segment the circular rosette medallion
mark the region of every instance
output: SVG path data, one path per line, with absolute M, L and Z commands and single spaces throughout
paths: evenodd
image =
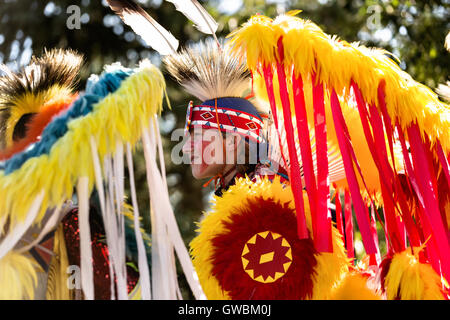
M 266 231 L 255 234 L 245 245 L 242 254 L 242 262 L 244 270 L 253 280 L 264 283 L 270 283 L 277 280 L 286 274 L 292 262 L 292 254 L 291 247 L 287 241 L 280 234 L 270 231 Z
M 203 289 L 208 299 L 260 300 L 287 299 L 310 299 L 313 291 L 314 268 L 317 264 L 315 256 L 316 252 L 312 239 L 299 239 L 297 232 L 297 222 L 294 205 L 289 192 L 279 182 L 251 183 L 244 179 L 231 188 L 232 192 L 225 192 L 222 198 L 217 198 L 214 210 L 201 222 L 200 233 L 191 243 L 193 261 Z
M 193 262 L 203 289 L 208 299 L 263 300 L 286 299 L 292 300 L 311 299 L 328 299 L 330 291 L 342 277 L 342 273 L 347 269 L 348 259 L 338 232 L 333 228 L 333 253 L 323 254 L 316 252 L 312 238 L 300 239 L 297 232 L 297 221 L 294 201 L 291 190 L 276 180 L 272 182 L 265 180 L 258 182 L 252 182 L 248 179 L 241 179 L 220 197 L 216 197 L 214 205 L 210 213 L 206 215 L 200 224 L 199 234 L 191 243 Z M 304 199 L 307 222 L 310 223 L 308 201 Z

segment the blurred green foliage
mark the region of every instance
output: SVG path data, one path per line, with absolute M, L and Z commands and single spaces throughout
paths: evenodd
M 358 41 L 365 45 L 383 47 L 400 58 L 400 67 L 408 72 L 417 80 L 433 88 L 447 80 L 449 68 L 449 54 L 444 48 L 444 39 L 450 28 L 449 9 L 450 0 L 432 1 L 409 0 L 405 1 L 365 0 L 320 0 L 316 1 L 298 0 L 212 0 L 201 2 L 219 23 L 218 36 L 223 37 L 243 23 L 253 14 L 258 13 L 274 17 L 278 14 L 294 9 L 303 9 L 299 17 L 312 20 L 330 34 L 335 34 L 347 41 Z M 141 59 L 148 58 L 164 71 L 159 55 L 149 48 L 125 25 L 111 11 L 104 0 L 0 0 L 0 61 L 14 68 L 28 63 L 32 54 L 40 54 L 44 48 L 58 47 L 75 49 L 85 56 L 85 66 L 82 72 L 79 90 L 83 88 L 87 77 L 93 73 L 100 73 L 104 65 L 119 61 L 124 65 L 132 67 Z M 167 177 L 172 204 L 182 234 L 187 244 L 195 236 L 195 222 L 200 220 L 202 211 L 207 208 L 212 189 L 202 187 L 203 181 L 194 181 L 188 165 L 173 165 L 170 154 L 173 147 L 177 142 L 170 139 L 173 129 L 183 127 L 185 119 L 185 107 L 190 99 L 166 73 L 167 89 L 172 109 L 165 108 L 161 120 Z M 168 2 L 160 0 L 139 0 L 140 5 L 179 40 L 181 46 L 206 38 L 194 28 L 192 24 Z M 137 185 L 146 186 L 145 166 L 143 161 L 142 150 L 138 147 L 135 159 Z M 80 7 L 81 21 L 79 29 L 69 29 L 66 24 L 70 14 L 66 10 L 72 5 Z M 141 212 L 148 212 L 148 191 L 144 186 L 139 192 Z M 189 297 L 184 278 L 180 277 L 184 296 Z M 148 214 L 144 218 L 148 228 Z

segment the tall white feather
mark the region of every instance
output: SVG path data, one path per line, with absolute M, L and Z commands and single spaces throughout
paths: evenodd
M 190 20 L 194 22 L 194 26 L 201 32 L 213 35 L 213 36 L 220 51 L 221 50 L 221 46 L 216 34 L 218 27 L 218 23 L 214 19 L 201 5 L 197 0 L 167 0 L 175 5 L 176 9 L 182 13 Z
M 155 142 L 158 150 L 158 154 L 160 165 L 160 170 L 163 181 L 163 188 L 167 191 L 166 169 L 165 168 L 164 155 L 161 137 L 160 134 L 158 120 L 156 114 L 150 120 L 150 128 L 154 137 L 153 139 Z M 176 267 L 174 250 L 172 242 L 170 239 L 169 234 L 167 230 L 167 224 L 166 227 L 166 236 L 169 244 L 168 253 L 169 253 L 170 265 L 172 268 L 174 276 L 171 279 L 171 293 L 174 297 L 181 297 L 181 293 L 178 282 Z M 167 215 L 166 211 L 163 215 Z
M 188 19 L 192 21 L 197 29 L 203 33 L 208 34 L 215 35 L 218 28 L 218 24 L 212 17 L 201 5 L 197 0 L 167 0 L 175 5 L 176 9 L 185 15 Z
M 117 298 L 120 300 L 127 300 L 126 272 L 124 275 L 125 260 L 124 251 L 122 248 L 124 240 L 122 233 L 122 227 L 119 215 L 122 215 L 115 210 L 117 201 L 116 183 L 117 175 L 114 162 L 111 156 L 106 156 L 104 168 L 107 186 L 105 203 L 106 207 L 104 219 L 105 228 L 110 260 L 110 264 L 113 270 L 111 275 L 114 276 L 117 282 Z M 112 283 L 111 291 L 113 297 L 114 287 Z
M 105 230 L 109 256 L 109 270 L 111 282 L 111 299 L 116 298 L 115 289 L 117 286 L 117 298 L 120 300 L 128 300 L 125 252 L 125 244 L 124 221 L 122 210 L 124 193 L 123 188 L 123 148 L 120 143 L 116 147 L 116 152 L 113 156 L 109 155 L 105 156 L 104 161 L 104 171 L 106 191 L 103 187 L 100 165 L 100 163 L 94 139 L 90 139 L 95 172 L 96 186 L 98 191 Z
M 163 182 L 164 189 L 167 189 L 166 171 L 164 159 L 164 155 L 161 137 L 159 127 L 158 120 L 156 114 L 151 121 L 153 121 L 153 125 L 155 129 L 154 132 L 156 138 L 158 150 L 158 154 L 160 162 L 160 165 Z M 171 241 L 170 254 L 171 263 L 174 267 L 176 273 L 175 253 L 173 249 L 173 244 Z M 175 281 L 174 285 L 178 299 L 182 300 L 181 290 L 180 290 L 177 277 L 175 277 L 174 280 Z M 169 235 L 170 237 L 170 232 Z
M 152 278 L 153 298 L 157 300 L 176 299 L 172 294 L 171 286 L 173 274 L 170 265 L 170 246 L 167 237 L 166 228 L 162 219 L 161 214 L 160 195 L 162 190 L 161 186 L 155 187 L 157 177 L 160 176 L 159 170 L 154 170 L 153 165 L 156 164 L 156 146 L 154 137 L 149 130 L 144 130 L 142 137 L 143 146 L 146 165 L 147 181 L 149 187 L 151 206 L 152 243 Z
M 21 238 L 30 227 L 37 216 L 43 200 L 44 198 L 44 191 L 41 191 L 36 197 L 32 203 L 24 221 L 18 224 L 10 231 L 5 236 L 0 243 L 0 259 L 2 259 L 10 250 L 14 248 L 14 247 Z
M 118 246 L 118 253 L 115 268 L 117 279 L 118 296 L 120 300 L 128 300 L 127 281 L 126 260 L 125 237 L 125 218 L 123 213 L 124 191 L 124 155 L 123 144 L 119 141 L 116 142 L 116 151 L 114 154 L 113 168 L 114 178 L 115 200 L 116 208 L 116 214 L 118 233 L 118 238 L 116 239 Z
M 105 198 L 105 212 L 103 217 L 108 248 L 110 269 L 111 287 L 111 297 L 112 299 L 116 297 L 115 290 L 115 280 L 117 279 L 118 275 L 116 271 L 117 267 L 116 266 L 119 260 L 118 253 L 118 245 L 116 239 L 118 239 L 118 233 L 117 220 L 115 219 L 114 204 L 114 191 L 112 161 L 111 156 L 107 155 L 104 159 L 104 171 L 106 187 Z M 119 294 L 119 290 L 118 288 L 117 297 Z
M 146 164 L 148 185 L 151 197 L 152 208 L 153 214 L 152 218 L 158 218 L 159 227 L 158 230 L 151 230 L 160 233 L 166 233 L 166 237 L 174 247 L 188 283 L 196 299 L 206 299 L 199 282 L 198 277 L 194 269 L 190 258 L 178 228 L 177 224 L 170 202 L 167 187 L 158 169 L 155 157 L 156 148 L 152 143 L 155 139 L 151 138 L 151 134 L 159 134 L 158 132 L 154 132 L 150 124 L 150 130 L 144 130 L 142 137 Z M 155 262 L 160 263 L 161 259 L 164 259 L 165 263 L 170 269 L 170 273 L 173 273 L 172 277 L 176 280 L 176 272 L 173 267 L 174 259 L 167 260 L 167 254 L 153 256 L 153 249 L 162 250 L 159 246 L 156 248 L 155 243 L 152 241 L 152 267 Z M 152 240 L 158 241 L 159 237 L 152 233 Z M 169 280 L 170 274 L 165 274 L 167 283 Z M 154 297 L 158 290 L 153 286 Z M 152 281 L 156 275 L 152 271 Z M 174 298 L 179 297 L 179 293 L 177 289 L 177 293 Z M 153 260 L 154 256 L 158 261 Z
M 81 279 L 81 286 L 86 300 L 94 300 L 94 288 L 93 269 L 92 258 L 91 235 L 89 221 L 89 192 L 88 187 L 89 181 L 88 177 L 80 177 L 77 186 L 77 193 L 79 205 L 79 218 L 80 240 L 80 257 Z
M 134 220 L 134 228 L 136 240 L 138 251 L 138 263 L 140 278 L 139 280 L 141 284 L 141 295 L 143 300 L 151 300 L 151 290 L 150 277 L 145 248 L 143 239 L 141 231 L 139 225 L 139 212 L 136 191 L 134 176 L 134 172 L 132 156 L 131 148 L 129 144 L 127 144 L 127 154 L 126 152 L 130 181 L 130 185 L 131 197 L 133 206 Z
M 159 24 L 144 10 L 136 3 L 131 0 L 107 0 L 110 7 L 123 21 L 123 22 L 131 27 L 135 33 L 142 37 L 146 44 L 156 50 L 162 55 L 168 55 L 176 52 L 179 42 L 172 34 Z

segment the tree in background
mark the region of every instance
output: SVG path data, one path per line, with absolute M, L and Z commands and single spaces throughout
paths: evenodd
M 256 13 L 274 17 L 278 14 L 294 9 L 304 10 L 299 16 L 313 21 L 329 34 L 334 34 L 347 41 L 358 41 L 367 46 L 383 47 L 399 58 L 400 67 L 409 73 L 417 80 L 435 89 L 439 83 L 444 83 L 447 79 L 449 67 L 449 56 L 444 47 L 445 37 L 450 28 L 449 7 L 450 0 L 430 1 L 409 0 L 405 1 L 367 0 L 320 0 L 316 1 L 298 0 L 211 0 L 201 2 L 219 23 L 218 36 L 224 37 Z M 104 65 L 117 61 L 132 68 L 140 59 L 147 58 L 163 69 L 159 55 L 151 49 L 146 47 L 142 40 L 111 11 L 105 1 L 93 0 L 0 0 L 0 62 L 16 68 L 29 62 L 32 54 L 40 54 L 44 48 L 58 47 L 74 49 L 85 55 L 85 66 L 79 88 L 82 89 L 89 74 L 101 72 Z M 161 121 L 169 192 L 179 226 L 187 244 L 195 234 L 195 222 L 200 219 L 202 211 L 206 210 L 212 189 L 202 187 L 202 182 L 193 179 L 188 165 L 174 165 L 170 156 L 174 145 L 180 141 L 170 141 L 173 129 L 184 127 L 186 105 L 190 98 L 167 76 L 166 78 L 172 109 L 165 108 Z M 188 20 L 174 8 L 173 4 L 160 0 L 139 0 L 141 6 L 180 41 L 181 46 L 203 39 L 205 35 L 198 32 Z M 136 160 L 136 185 L 146 185 L 144 162 Z M 140 189 L 139 197 L 143 212 L 148 212 L 148 193 L 145 187 Z M 80 16 L 78 21 L 71 20 L 74 14 Z M 149 218 L 144 216 L 147 225 Z

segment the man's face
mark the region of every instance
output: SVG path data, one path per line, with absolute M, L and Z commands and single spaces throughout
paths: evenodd
M 214 128 L 209 129 L 195 128 L 190 131 L 188 139 L 182 149 L 183 153 L 189 155 L 190 159 L 192 174 L 196 179 L 200 179 L 214 176 L 221 172 L 223 172 L 227 162 L 234 161 L 234 157 L 232 157 L 230 148 L 226 148 L 226 140 L 220 131 Z M 227 152 L 230 155 L 226 156 Z

